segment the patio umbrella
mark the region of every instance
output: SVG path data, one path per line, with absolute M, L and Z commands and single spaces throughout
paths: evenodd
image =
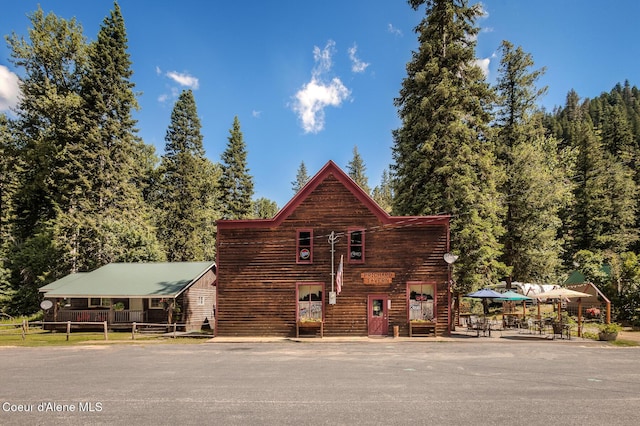
M 511 290 L 501 294 L 500 295 L 499 299 L 505 301 L 521 301 L 532 300 L 532 298 L 516 292 Z
M 502 293 L 498 300 L 505 301 L 523 301 L 523 319 L 526 315 L 526 301 L 532 300 L 532 298 L 516 292 L 512 290 Z
M 483 299 L 488 299 L 501 298 L 502 294 L 490 289 L 483 289 L 466 295 L 466 297 L 478 298 Z
M 566 288 L 561 287 L 545 292 L 534 295 L 538 299 L 562 299 L 575 298 L 590 297 L 593 295 L 586 293 L 580 292 Z
M 561 287 L 552 290 L 535 295 L 535 298 L 539 299 L 558 299 L 558 319 L 560 319 L 561 313 L 561 303 L 563 299 L 576 298 L 591 297 L 591 294 L 576 291 L 566 288 Z M 578 308 L 581 310 L 581 307 Z
M 487 299 L 494 299 L 501 298 L 502 294 L 490 289 L 483 289 L 466 295 L 467 297 L 483 299 L 483 305 L 485 315 L 487 312 Z

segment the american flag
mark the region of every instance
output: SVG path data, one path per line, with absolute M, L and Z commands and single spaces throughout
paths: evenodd
M 335 281 L 336 281 L 337 290 L 337 294 L 340 294 L 343 282 L 343 255 L 341 255 L 341 258 L 339 266 L 337 272 Z

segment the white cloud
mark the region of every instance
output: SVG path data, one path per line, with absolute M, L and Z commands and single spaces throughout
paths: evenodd
M 486 58 L 482 59 L 476 59 L 475 64 L 480 67 L 485 77 L 488 78 L 489 74 L 489 67 L 491 59 L 489 58 Z
M 19 79 L 17 75 L 9 70 L 6 66 L 0 65 L 0 111 L 8 111 L 17 106 L 20 94 Z
M 199 88 L 199 80 L 195 77 L 185 73 L 181 73 L 174 71 L 169 71 L 165 75 L 180 85 L 196 90 Z
M 324 129 L 325 121 L 325 114 L 324 109 L 329 106 L 338 107 L 349 97 L 351 92 L 342 82 L 337 76 L 329 80 L 324 76 L 331 70 L 332 64 L 332 57 L 335 52 L 335 43 L 330 39 L 324 49 L 315 46 L 313 51 L 316 64 L 312 71 L 311 80 L 307 83 L 295 94 L 294 99 L 293 110 L 297 113 L 305 133 L 318 133 Z
M 398 36 L 402 37 L 403 35 L 402 31 L 399 29 L 395 27 L 390 23 L 389 22 L 387 29 L 388 32 L 397 36 Z
M 351 70 L 355 73 L 363 73 L 370 64 L 363 61 L 357 57 L 357 46 L 355 43 L 352 47 L 348 49 L 348 53 L 352 64 Z
M 262 113 L 262 111 L 254 110 L 252 110 L 252 116 L 255 118 L 260 118 Z

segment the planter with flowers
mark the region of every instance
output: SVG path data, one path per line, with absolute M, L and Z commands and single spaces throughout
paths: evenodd
M 608 324 L 601 324 L 599 327 L 598 340 L 603 341 L 615 341 L 621 328 L 619 324 L 613 323 Z

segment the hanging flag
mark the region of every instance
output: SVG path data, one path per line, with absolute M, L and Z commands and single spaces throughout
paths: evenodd
M 342 286 L 343 280 L 343 255 L 341 255 L 341 258 L 339 266 L 337 272 L 336 276 L 336 280 L 337 294 L 340 294 Z

